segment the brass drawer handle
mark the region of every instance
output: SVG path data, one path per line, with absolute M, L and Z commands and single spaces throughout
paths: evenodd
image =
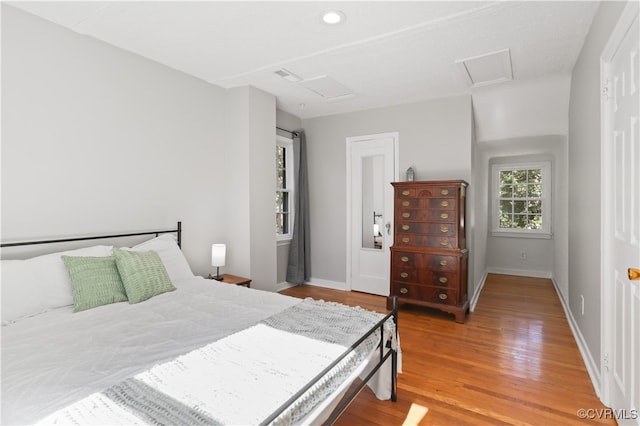
M 445 207 L 449 206 L 449 202 L 446 200 L 443 201 L 439 204 L 443 207 Z
M 448 232 L 449 230 L 450 229 L 446 226 L 441 226 L 440 229 L 441 232 L 444 233 Z
M 409 257 L 405 256 L 403 256 L 402 258 L 401 256 L 401 261 L 406 263 L 407 262 L 409 261 Z
M 402 195 L 406 196 L 410 195 L 410 191 L 408 190 L 404 190 L 402 193 Z
M 449 193 L 450 192 L 446 189 L 442 189 L 440 192 L 441 195 L 448 195 Z
M 407 212 L 404 212 L 402 215 L 403 218 L 410 218 L 411 214 Z
M 446 277 L 440 277 L 439 280 L 440 283 L 445 284 L 448 282 L 448 278 Z
M 406 207 L 410 205 L 410 202 L 408 201 L 403 201 L 402 204 L 402 206 Z
M 402 230 L 406 230 L 405 231 L 410 229 L 410 226 L 408 225 L 402 225 Z
M 439 264 L 442 266 L 446 266 L 448 264 L 447 260 L 440 260 Z
M 402 242 L 405 243 L 409 243 L 410 239 L 406 237 L 404 237 L 403 239 L 402 237 Z
M 443 239 L 440 243 L 441 246 L 448 246 L 449 244 L 449 240 L 447 239 Z
M 448 213 L 441 213 L 440 216 L 441 219 L 448 219 L 449 215 Z
M 400 293 L 405 294 L 409 293 L 408 292 L 408 289 L 403 287 L 403 288 L 400 289 Z
M 399 275 L 403 278 L 406 278 L 410 275 L 406 272 L 403 272 Z
M 448 297 L 446 293 L 441 293 L 437 296 L 442 300 L 446 300 Z

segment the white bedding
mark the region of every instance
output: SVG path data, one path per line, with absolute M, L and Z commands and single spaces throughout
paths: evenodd
M 103 393 L 97 393 L 88 398 L 45 419 L 42 424 L 70 424 L 69 419 L 76 424 L 144 424 L 145 417 L 166 424 L 211 425 L 256 425 L 266 418 L 295 392 L 323 369 L 309 369 L 309 365 L 327 365 L 344 351 L 344 347 L 281 331 L 263 324 L 259 324 L 166 363 L 160 364 L 119 386 L 107 396 Z M 136 398 L 131 397 L 130 411 L 121 406 L 130 400 L 120 397 L 128 391 L 130 386 L 134 386 Z M 146 404 L 148 397 L 162 401 L 161 418 L 151 404 Z M 293 359 L 289 356 L 294 348 L 302 357 Z M 261 386 L 247 386 L 246 380 L 256 380 Z M 198 411 L 184 410 L 183 405 L 198 407 Z M 268 354 L 261 353 L 265 348 Z
M 25 424 L 34 423 L 52 412 L 147 369 L 154 364 L 171 359 L 242 329 L 300 302 L 300 299 L 262 291 L 255 291 L 196 277 L 176 283 L 177 291 L 159 295 L 140 304 L 116 303 L 77 313 L 72 313 L 73 307 L 61 308 L 2 327 L 2 424 Z
M 275 314 L 300 303 L 299 299 L 268 292 L 253 290 L 195 277 L 174 283 L 178 290 L 159 295 L 139 304 L 117 303 L 75 313 L 72 306 L 54 310 L 2 327 L 2 424 L 32 424 L 73 403 L 143 372 L 153 366 L 170 360 L 245 329 Z M 388 361 L 382 373 L 372 379 L 371 387 L 380 399 L 388 399 L 390 387 L 390 366 Z M 317 409 L 307 418 L 321 418 L 331 411 Z

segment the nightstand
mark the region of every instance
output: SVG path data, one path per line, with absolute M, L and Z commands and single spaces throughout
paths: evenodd
M 220 282 L 230 284 L 234 284 L 239 286 L 243 286 L 249 288 L 252 280 L 247 278 L 242 277 L 229 274 L 222 274 L 223 280 L 218 282 Z M 207 279 L 214 279 L 212 275 L 208 275 Z

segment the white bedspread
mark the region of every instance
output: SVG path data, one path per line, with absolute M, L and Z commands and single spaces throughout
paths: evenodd
M 44 419 L 43 424 L 87 424 L 96 425 L 125 424 L 129 425 L 150 423 L 204 425 L 257 425 L 345 350 L 344 346 L 336 345 L 278 330 L 263 324 L 259 324 L 179 357 L 175 360 L 160 364 L 105 392 L 96 393 Z M 293 349 L 300 357 L 294 358 L 289 356 Z M 311 370 L 308 365 L 319 366 Z
M 82 425 L 151 424 L 184 425 L 258 425 L 348 348 L 345 346 L 277 329 L 263 323 L 258 324 L 172 360 L 155 366 L 148 370 L 101 392 L 92 395 L 43 419 L 42 424 Z M 363 362 L 379 341 L 378 336 L 371 336 L 360 351 L 351 353 L 317 384 L 286 410 L 275 424 L 298 424 L 310 410 L 324 399 Z M 356 318 L 355 322 L 361 325 L 368 322 Z M 356 341 L 358 333 L 349 339 Z M 292 312 L 286 309 L 282 315 Z
M 32 317 L 2 328 L 2 424 L 30 424 L 63 407 L 142 372 L 155 364 L 174 358 L 252 325 L 259 321 L 298 303 L 299 299 L 268 292 L 250 290 L 197 277 L 177 284 L 177 291 L 159 295 L 140 304 L 118 303 L 76 313 L 69 307 Z

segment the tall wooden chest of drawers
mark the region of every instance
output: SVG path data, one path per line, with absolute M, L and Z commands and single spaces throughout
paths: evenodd
M 434 308 L 454 314 L 456 322 L 463 323 L 469 307 L 467 290 L 468 270 L 468 251 L 466 247 L 465 222 L 465 211 L 467 182 L 460 180 L 443 181 L 403 182 L 392 183 L 395 192 L 394 243 L 391 249 L 391 271 L 389 305 L 393 296 L 398 296 L 398 302 Z

